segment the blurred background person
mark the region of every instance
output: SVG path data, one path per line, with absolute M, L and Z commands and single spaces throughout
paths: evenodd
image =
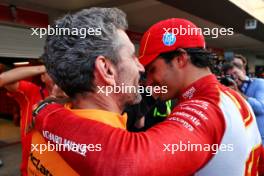
M 31 134 L 27 133 L 27 129 L 32 121 L 32 114 L 33 106 L 39 102 L 47 97 L 52 91 L 54 83 L 47 73 L 45 68 L 44 65 L 20 67 L 9 70 L 0 74 L 0 88 L 3 87 L 7 89 L 9 96 L 13 98 L 18 102 L 20 109 L 20 130 L 22 150 L 22 161 L 20 169 L 22 176 L 27 176 L 27 167 L 28 157 L 30 152 L 31 146 Z M 43 83 L 42 85 L 38 85 L 32 82 L 23 79 L 35 76 L 40 75 L 41 79 Z
M 238 54 L 235 54 L 234 57 L 231 62 L 235 65 L 242 66 L 242 68 L 243 72 L 247 75 L 249 71 L 247 70 L 249 70 L 248 65 L 247 59 L 242 55 Z
M 157 100 L 151 96 L 147 96 L 144 94 L 142 94 L 142 101 L 138 104 L 132 105 L 126 108 L 124 112 L 127 113 L 128 120 L 127 121 L 127 130 L 135 132 L 144 131 L 161 122 L 165 120 L 167 116 L 171 113 L 172 110 L 175 106 L 177 101 L 175 100 L 171 100 L 165 101 Z
M 165 120 L 168 115 L 170 114 L 176 103 L 176 100 L 174 100 L 162 101 L 157 98 L 157 94 L 154 93 L 156 92 L 152 92 L 151 95 L 147 94 L 145 89 L 145 92 L 141 94 L 142 98 L 141 102 L 137 104 L 126 107 L 126 108 L 123 113 L 126 113 L 128 118 L 126 126 L 128 131 L 138 132 L 140 131 L 144 131 L 157 124 Z M 146 89 L 146 79 L 145 74 L 142 74 L 141 77 L 140 81 L 140 85 L 144 86 Z
M 228 68 L 224 71 L 226 74 L 231 76 L 234 81 L 235 81 L 236 85 L 233 85 L 233 88 L 243 96 L 251 106 L 256 116 L 258 127 L 261 134 L 262 140 L 263 142 L 264 140 L 264 80 L 260 78 L 251 78 L 246 75 L 246 65 L 244 65 L 247 64 L 246 58 L 240 55 L 235 55 L 233 60 Z

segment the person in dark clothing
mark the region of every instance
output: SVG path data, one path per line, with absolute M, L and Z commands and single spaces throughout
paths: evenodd
M 142 94 L 142 101 L 138 104 L 127 107 L 124 112 L 127 113 L 128 118 L 127 123 L 127 130 L 130 131 L 138 132 L 140 131 L 144 131 L 150 128 L 156 124 L 161 122 L 165 120 L 166 117 L 170 114 L 176 103 L 176 100 L 170 100 L 166 101 L 156 100 L 151 96 L 147 96 L 146 94 Z

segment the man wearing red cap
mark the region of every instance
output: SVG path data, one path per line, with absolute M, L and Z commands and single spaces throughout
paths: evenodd
M 58 151 L 58 153 L 71 168 L 80 175 L 118 175 L 144 176 L 148 175 L 155 176 L 188 176 L 192 175 L 215 176 L 254 176 L 258 175 L 258 170 L 261 148 L 261 139 L 258 131 L 254 114 L 244 99 L 235 92 L 219 84 L 215 77 L 209 70 L 210 54 L 204 50 L 205 44 L 203 36 L 199 33 L 182 35 L 174 33 L 171 29 L 176 28 L 198 28 L 190 22 L 182 19 L 168 19 L 160 22 L 152 26 L 144 35 L 141 43 L 140 54 L 140 62 L 145 66 L 147 75 L 147 84 L 154 86 L 167 86 L 168 92 L 158 96 L 162 100 L 178 98 L 179 102 L 167 119 L 146 131 L 138 133 L 132 133 L 120 128 L 96 120 L 84 119 L 56 104 L 52 104 L 37 110 L 36 127 L 43 134 L 47 132 L 74 141 L 79 144 L 101 144 L 102 151 L 87 152 L 82 156 L 73 151 Z M 50 56 L 45 59 L 48 71 L 56 78 L 56 63 L 49 61 L 54 59 L 50 50 Z M 95 85 L 99 78 L 110 80 L 114 78 L 106 77 L 108 73 L 97 75 L 98 70 L 108 67 L 96 65 L 95 76 Z M 96 106 L 98 100 L 86 98 L 84 103 Z M 102 56 L 98 56 L 95 61 L 97 63 L 102 60 Z M 54 144 L 57 142 L 46 137 L 49 142 Z M 111 103 L 117 103 L 122 101 L 117 99 Z M 123 70 L 130 69 L 125 64 Z M 63 90 L 64 85 L 57 81 Z M 100 107 L 111 112 L 111 109 Z M 78 108 L 78 100 L 74 103 Z M 47 47 L 54 47 L 48 43 Z M 103 116 L 98 114 L 98 119 Z M 125 45 L 119 48 L 126 48 Z

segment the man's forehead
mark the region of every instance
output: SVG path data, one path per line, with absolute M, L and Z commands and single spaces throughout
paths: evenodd
M 233 65 L 236 67 L 234 68 L 243 69 L 243 62 L 237 61 L 233 61 Z
M 156 58 L 145 67 L 145 70 L 148 71 L 153 68 L 154 68 L 159 65 L 160 65 L 160 61 L 161 63 L 163 59 L 160 58 L 162 57 L 158 57 Z
M 233 61 L 233 63 L 239 63 L 243 64 L 243 62 L 240 58 L 236 58 L 236 56 Z

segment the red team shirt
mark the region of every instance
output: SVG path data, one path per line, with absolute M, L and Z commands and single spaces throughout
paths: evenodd
M 247 103 L 241 96 L 234 91 L 220 84 L 212 74 L 197 81 L 181 92 L 179 99 L 179 103 L 165 121 L 156 125 L 145 132 L 135 133 L 129 132 L 123 129 L 113 127 L 95 120 L 84 119 L 77 116 L 62 106 L 57 104 L 52 104 L 41 110 L 36 118 L 36 123 L 35 127 L 43 134 L 50 134 L 42 136 L 47 141 L 56 144 L 66 139 L 80 146 L 83 144 L 101 144 L 102 148 L 101 151 L 91 151 L 87 149 L 80 148 L 76 151 L 57 151 L 69 165 L 73 169 L 80 175 L 121 176 L 188 176 L 192 175 L 199 176 L 257 176 L 258 168 L 261 161 L 261 140 L 256 123 L 255 117 Z M 180 145 L 180 143 L 189 144 L 198 144 L 204 147 L 202 151 L 189 150 L 183 151 L 176 150 L 176 144 Z M 221 151 L 215 153 L 212 147 L 208 149 L 208 145 L 211 146 L 215 145 L 222 146 Z M 41 160 L 38 164 L 45 163 Z
M 32 114 L 33 106 L 48 96 L 48 92 L 46 89 L 42 89 L 38 86 L 31 82 L 27 81 L 19 81 L 18 91 L 14 92 L 8 94 L 15 99 L 18 103 L 20 107 L 20 118 L 21 116 L 20 123 L 21 144 L 22 146 L 22 155 L 21 172 L 22 176 L 26 176 L 27 174 L 27 164 L 31 146 L 31 134 L 27 132 L 27 128 L 32 122 Z

